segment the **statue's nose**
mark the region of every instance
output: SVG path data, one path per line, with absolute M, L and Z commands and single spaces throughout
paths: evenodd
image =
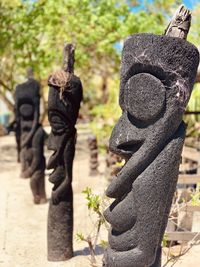
M 113 129 L 112 132 L 109 142 L 109 148 L 112 152 L 117 153 L 118 151 L 118 145 L 125 140 L 127 133 L 126 133 L 124 128 L 123 125 L 122 121 L 124 121 L 123 116 L 122 114 L 122 116 L 117 123 Z
M 56 150 L 56 146 L 57 142 L 56 143 L 57 139 L 56 136 L 54 136 L 51 132 L 48 138 L 48 143 L 47 148 L 48 146 L 48 150 L 52 150 L 55 151 Z
M 109 149 L 113 152 L 123 157 L 130 156 L 138 150 L 143 143 L 145 138 L 144 137 L 145 129 L 140 129 L 136 127 L 133 123 L 132 124 L 128 118 L 127 113 L 128 112 L 124 112 L 120 118 L 116 125 L 113 129 L 110 140 L 109 141 Z

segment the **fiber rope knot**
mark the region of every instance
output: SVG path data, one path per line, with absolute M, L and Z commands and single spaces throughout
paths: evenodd
M 73 74 L 69 72 L 66 72 L 62 70 L 60 70 L 51 74 L 48 79 L 48 85 L 51 86 L 55 86 L 59 88 L 59 95 L 61 100 L 64 100 L 64 93 L 69 87 L 70 81 Z

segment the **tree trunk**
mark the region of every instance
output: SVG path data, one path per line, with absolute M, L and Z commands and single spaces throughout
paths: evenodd
M 107 72 L 106 72 L 102 74 L 102 83 L 101 87 L 102 95 L 102 100 L 104 104 L 108 101 L 108 76 Z

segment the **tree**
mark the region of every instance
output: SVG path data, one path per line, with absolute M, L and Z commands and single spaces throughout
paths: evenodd
M 62 59 L 62 51 L 64 42 L 72 42 L 76 44 L 76 64 L 75 69 L 83 82 L 85 99 L 90 108 L 100 103 L 106 103 L 109 98 L 109 84 L 119 71 L 120 61 L 121 43 L 128 35 L 139 32 L 149 32 L 162 34 L 172 6 L 176 6 L 180 1 L 170 0 L 156 0 L 152 2 L 146 1 L 142 1 L 116 0 L 39 0 L 35 1 L 29 0 L 12 0 L 6 1 L 0 0 L 0 32 L 1 36 L 0 53 L 0 96 L 7 104 L 11 110 L 13 105 L 7 93 L 13 94 L 15 85 L 23 80 L 28 66 L 33 66 L 36 78 L 41 82 L 42 88 L 46 90 L 47 80 L 48 75 L 59 66 Z
M 96 76 L 100 78 L 100 85 L 103 96 L 104 102 L 106 102 L 109 77 L 118 72 L 120 63 L 119 49 L 115 45 L 131 33 L 147 30 L 151 28 L 157 29 L 157 25 L 156 21 L 161 19 L 160 15 L 156 16 L 147 14 L 142 10 L 136 13 L 130 12 L 130 7 L 126 1 L 108 0 L 61 0 L 55 1 L 51 0 L 25 1 L 10 0 L 9 2 L 0 2 L 1 12 L 1 17 L 0 22 L 2 39 L 0 47 L 1 64 L 0 83 L 0 97 L 4 99 L 11 110 L 13 105 L 7 96 L 7 92 L 13 93 L 14 87 L 18 81 L 19 83 L 25 74 L 26 67 L 31 66 L 34 68 L 36 76 L 44 86 L 50 72 L 60 65 L 62 48 L 65 41 L 73 42 L 77 45 L 76 54 L 76 68 L 84 83 L 84 87 L 93 92 L 92 97 L 96 96 Z
M 13 104 L 10 100 L 8 96 L 8 92 L 13 95 L 14 89 L 14 85 L 21 80 L 22 75 L 25 74 L 26 68 L 27 66 L 31 66 L 35 68 L 37 74 L 40 73 L 38 69 L 44 67 L 40 64 L 44 62 L 39 60 L 42 55 L 42 51 L 39 46 L 40 42 L 39 32 L 40 24 L 38 20 L 42 12 L 42 4 L 38 4 L 40 3 L 30 5 L 29 3 L 18 1 L 13 0 L 5 3 L 1 2 L 0 5 L 0 24 L 2 40 L 0 48 L 0 58 L 1 56 L 0 67 L 1 70 L 0 75 L 0 96 L 5 102 L 11 111 L 13 107 Z

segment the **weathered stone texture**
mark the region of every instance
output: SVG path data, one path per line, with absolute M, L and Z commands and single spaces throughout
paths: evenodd
M 40 96 L 39 94 L 40 86 L 38 82 L 32 78 L 29 78 L 26 83 L 21 84 L 16 87 L 15 96 L 15 111 L 16 123 L 18 126 L 20 134 L 19 136 L 20 150 L 21 172 L 21 178 L 30 178 L 30 184 L 34 199 L 34 203 L 37 204 L 46 202 L 45 186 L 44 179 L 45 164 L 44 149 L 44 145 L 45 133 L 42 126 L 39 122 L 39 108 Z
M 182 39 L 148 34 L 136 34 L 127 38 L 124 45 L 122 56 L 120 94 L 120 103 L 123 113 L 113 130 L 110 140 L 110 150 L 126 159 L 126 164 L 122 169 L 113 179 L 107 189 L 106 196 L 116 199 L 104 213 L 106 219 L 111 225 L 109 236 L 109 245 L 104 255 L 104 266 L 111 267 L 141 267 L 148 266 L 157 267 L 161 266 L 160 248 L 168 217 L 177 181 L 180 160 L 185 133 L 185 127 L 182 117 L 191 93 L 199 61 L 199 55 L 197 50 L 193 45 Z
M 49 160 L 47 169 L 53 169 L 53 171 L 49 177 L 49 181 L 54 184 L 49 207 L 48 220 L 48 260 L 53 261 L 63 261 L 73 257 L 73 204 L 72 179 L 72 170 L 75 151 L 76 135 L 76 130 L 75 126 L 78 116 L 80 105 L 82 98 L 82 85 L 80 79 L 73 74 L 73 46 L 67 44 L 66 48 L 69 53 L 67 61 L 64 61 L 64 68 L 66 71 L 61 71 L 51 75 L 48 82 L 49 86 L 48 111 L 48 116 L 51 127 L 51 133 L 48 142 L 48 149 L 54 151 Z M 69 67 L 67 64 L 68 61 Z

